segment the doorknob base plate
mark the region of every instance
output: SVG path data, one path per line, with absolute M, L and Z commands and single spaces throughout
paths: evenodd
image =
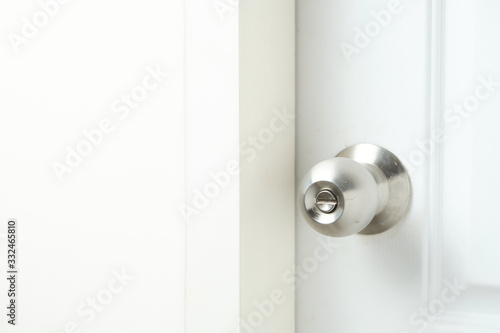
M 396 156 L 386 149 L 376 145 L 370 144 L 357 144 L 346 149 L 339 153 L 336 157 L 343 157 L 352 159 L 362 164 L 370 166 L 372 169 L 379 170 L 387 178 L 388 192 L 388 197 L 386 203 L 379 213 L 377 213 L 371 223 L 359 233 L 365 235 L 373 235 L 382 233 L 390 229 L 396 225 L 405 217 L 410 207 L 411 197 L 411 184 L 409 175 L 406 169 L 402 163 Z

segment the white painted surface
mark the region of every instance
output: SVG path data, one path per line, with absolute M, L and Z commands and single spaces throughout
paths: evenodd
M 293 284 L 283 281 L 283 274 L 294 265 L 294 154 L 295 150 L 294 113 L 294 3 L 287 1 L 261 1 L 243 2 L 239 8 L 233 2 L 217 1 L 212 2 L 186 1 L 186 142 L 187 204 L 193 207 L 200 203 L 200 192 L 208 199 L 205 207 L 189 218 L 187 228 L 186 331 L 190 333 L 204 332 L 293 332 L 295 306 Z M 207 196 L 214 187 L 218 188 L 211 198 Z
M 294 264 L 294 120 L 288 117 L 294 114 L 294 2 L 256 2 L 248 6 L 244 23 L 240 25 L 237 1 L 178 1 L 170 4 L 149 0 L 138 5 L 125 1 L 70 3 L 60 7 L 48 24 L 15 53 L 4 38 L 0 82 L 2 93 L 0 124 L 1 192 L 1 220 L 16 216 L 20 224 L 21 267 L 19 331 L 147 332 L 234 332 L 256 311 L 255 302 L 286 298 L 286 304 L 279 304 L 275 315 L 253 328 L 268 332 L 294 330 L 294 286 L 281 278 Z M 81 131 L 98 126 L 108 116 L 116 129 L 60 183 L 50 167 L 53 161 L 64 162 L 67 146 L 75 148 L 82 139 Z M 171 76 L 126 118 L 110 111 L 114 101 L 142 82 L 148 65 L 154 69 L 158 63 Z M 113 270 L 123 268 L 137 278 L 91 322 L 77 313 L 80 303 L 102 291 L 113 277 Z M 41 15 L 39 5 L 22 2 L 1 5 L 1 35 L 21 31 L 23 16 Z M 248 146 L 240 155 L 240 145 L 247 141 L 247 135 L 260 135 L 265 128 L 272 128 L 274 137 L 263 152 L 258 148 L 240 176 L 240 163 L 248 163 Z M 264 15 L 268 25 L 260 26 L 252 15 Z M 244 178 L 246 187 L 240 192 L 240 178 Z M 243 197 L 245 214 L 239 212 Z M 245 40 L 240 44 L 240 27 Z M 272 292 L 282 288 L 283 296 Z M 263 40 L 267 49 L 258 49 Z M 240 55 L 246 68 L 240 67 Z
M 451 113 L 443 120 L 443 127 L 450 136 L 443 147 L 442 174 L 442 279 L 450 279 L 456 276 L 467 285 L 467 290 L 448 308 L 448 312 L 436 326 L 445 330 L 460 330 L 466 332 L 492 332 L 500 330 L 500 263 L 497 255 L 500 251 L 500 246 L 496 236 L 500 231 L 497 210 L 498 194 L 496 190 L 500 184 L 496 176 L 500 155 L 495 147 L 500 138 L 497 127 L 500 102 L 500 62 L 498 56 L 500 49 L 500 26 L 497 18 L 500 13 L 500 4 L 496 1 L 485 1 L 480 4 L 470 1 L 445 1 L 445 8 L 443 74 L 443 109 L 456 110 L 455 105 L 462 104 L 462 111 Z M 462 199 L 465 192 L 468 198 L 461 206 L 456 201 Z M 479 104 L 470 111 L 475 99 Z M 491 78 L 494 84 L 483 84 Z
M 0 13 L 0 101 L 0 232 L 4 232 L 6 220 L 15 216 L 19 221 L 19 260 L 20 270 L 18 327 L 7 326 L 5 317 L 6 285 L 4 277 L 5 241 L 1 240 L 1 311 L 0 332 L 78 332 L 75 328 L 65 329 L 72 320 L 85 332 L 182 332 L 184 328 L 184 225 L 179 215 L 178 203 L 184 196 L 184 157 L 184 146 L 178 142 L 184 137 L 183 115 L 184 61 L 183 3 L 178 1 L 96 1 L 70 2 L 16 55 L 6 37 L 7 32 L 20 32 L 23 16 L 30 17 L 40 9 L 38 2 L 28 1 L 2 2 Z M 105 117 L 112 119 L 115 128 L 81 165 L 59 182 L 51 167 L 52 161 L 64 161 L 67 146 L 74 147 L 83 137 L 82 130 L 94 128 Z M 111 111 L 112 102 L 142 82 L 147 67 L 157 65 L 170 72 L 170 76 L 124 120 Z M 113 277 L 112 271 L 123 269 L 136 278 L 92 320 L 77 314 L 79 305 L 106 288 Z
M 153 332 L 234 332 L 257 311 L 255 302 L 280 301 L 274 315 L 252 328 L 265 332 L 293 331 L 295 302 L 292 283 L 283 281 L 283 274 L 290 270 L 294 261 L 294 121 L 288 116 L 294 114 L 294 2 L 285 1 L 269 3 L 261 0 L 249 5 L 241 25 L 236 1 L 179 1 L 166 4 L 160 1 L 146 0 L 139 5 L 128 2 L 72 2 L 61 6 L 49 23 L 15 53 L 7 39 L 2 43 L 0 137 L 1 220 L 16 216 L 20 224 L 21 271 L 18 331 Z M 75 148 L 84 138 L 80 131 L 96 127 L 106 117 L 111 117 L 115 130 L 60 183 L 51 166 L 53 161 L 64 162 L 67 146 Z M 111 111 L 114 101 L 143 81 L 148 65 L 155 69 L 157 64 L 171 76 L 127 117 Z M 136 279 L 90 322 L 76 312 L 81 303 L 103 291 L 122 267 Z M 22 18 L 42 12 L 39 6 L 23 1 L 1 6 L 1 35 L 22 30 Z M 248 160 L 247 136 L 258 135 L 270 127 L 274 139 L 262 151 L 255 147 L 255 158 Z M 262 16 L 267 25 L 262 26 L 253 17 Z M 240 191 L 240 179 L 244 179 L 245 188 Z M 240 162 L 245 164 L 240 177 Z M 246 68 L 240 66 L 240 54 Z M 240 46 L 240 29 L 244 40 Z M 2 279 L 2 296 L 6 285 Z
M 241 108 L 240 112 L 241 172 L 241 231 L 241 333 L 254 333 L 294 332 L 295 302 L 294 281 L 287 278 L 294 266 L 295 233 L 294 216 L 295 106 L 295 51 L 294 29 L 295 3 L 288 0 L 253 0 L 243 2 L 240 11 L 240 68 Z
M 228 6 L 234 10 L 223 11 L 222 19 L 213 7 L 214 1 L 187 0 L 186 7 L 186 200 L 189 207 L 204 207 L 187 220 L 186 293 L 186 333 L 236 332 L 238 327 L 240 292 L 239 272 L 240 268 L 240 245 L 239 232 L 240 228 L 239 167 L 239 65 L 238 7 Z M 200 205 L 199 200 L 206 201 Z
M 357 28 L 374 25 L 373 11 L 390 10 L 395 1 L 298 1 L 297 156 L 297 182 L 310 167 L 355 143 L 368 142 L 384 146 L 400 156 L 411 171 L 414 195 L 412 208 L 407 219 L 388 233 L 372 237 L 356 236 L 339 240 L 331 256 L 321 262 L 315 270 L 309 257 L 314 256 L 318 235 L 297 215 L 297 263 L 312 271 L 300 278 L 302 285 L 297 292 L 297 332 L 415 332 L 425 327 L 434 332 L 498 332 L 500 267 L 496 258 L 498 226 L 495 208 L 497 199 L 495 173 L 498 157 L 495 151 L 497 117 L 494 110 L 499 108 L 499 92 L 492 93 L 458 130 L 452 128 L 453 123 L 444 117 L 446 110 L 475 92 L 480 76 L 487 77 L 491 73 L 500 81 L 498 54 L 498 14 L 500 10 L 497 2 L 444 1 L 441 13 L 441 1 L 400 1 L 400 13 L 393 15 L 390 23 L 347 61 L 341 49 L 343 42 L 352 44 Z M 447 136 L 429 155 L 423 153 L 428 146 L 427 140 L 437 128 Z M 468 288 L 464 291 L 455 290 L 458 295 L 450 294 L 455 280 Z M 429 313 L 444 312 L 428 321 L 422 308 L 430 307 Z M 444 291 L 451 302 L 441 300 Z

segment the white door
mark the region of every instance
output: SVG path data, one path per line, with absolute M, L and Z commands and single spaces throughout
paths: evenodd
M 402 160 L 411 175 L 413 197 L 411 208 L 406 218 L 388 232 L 371 236 L 356 235 L 344 238 L 329 238 L 316 232 L 297 214 L 297 292 L 296 321 L 298 333 L 335 332 L 351 333 L 450 332 L 472 333 L 500 331 L 500 220 L 497 209 L 500 200 L 498 171 L 500 152 L 496 147 L 500 139 L 500 19 L 500 2 L 495 0 L 471 1 L 358 0 L 354 1 L 297 1 L 297 182 L 316 163 L 333 157 L 348 146 L 365 142 L 387 147 Z

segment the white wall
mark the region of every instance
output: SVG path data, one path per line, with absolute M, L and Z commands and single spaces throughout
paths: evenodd
M 48 5 L 21 1 L 0 6 L 0 34 L 5 37 L 0 47 L 0 111 L 0 177 L 1 243 L 5 249 L 5 222 L 13 216 L 19 220 L 20 271 L 18 331 L 89 332 L 237 332 L 239 328 L 259 332 L 293 331 L 295 302 L 292 281 L 284 279 L 294 262 L 294 3 L 287 1 L 244 1 L 240 18 L 238 1 L 221 0 L 164 2 L 157 0 L 140 1 L 76 2 L 53 2 Z M 105 307 L 96 309 L 91 320 L 87 299 L 103 297 L 115 280 L 115 270 L 135 277 Z M 141 85 L 149 86 L 148 96 L 139 103 L 125 100 L 130 92 L 141 93 Z M 82 131 L 106 130 L 93 146 Z M 91 149 L 87 156 L 67 158 L 67 149 Z M 31 21 L 47 18 L 36 31 L 24 26 L 24 16 Z M 157 71 L 170 73 L 156 85 L 150 73 Z M 274 301 L 272 317 L 260 306 Z M 8 332 L 15 330 L 1 321 L 0 326 Z M 4 279 L 0 284 L 3 296 L 7 286 Z M 255 147 L 250 136 L 260 140 Z
M 19 221 L 19 320 L 16 329 L 5 323 L 6 280 L 2 277 L 0 302 L 2 306 L 0 332 L 105 332 L 181 332 L 184 328 L 184 264 L 185 228 L 177 207 L 184 197 L 184 136 L 184 60 L 183 3 L 178 1 L 71 1 L 61 6 L 49 22 L 15 52 L 7 37 L 9 33 L 22 33 L 23 17 L 30 19 L 43 12 L 38 2 L 28 1 L 3 2 L 0 11 L 0 161 L 0 233 L 5 232 L 6 219 L 14 217 Z M 54 161 L 66 164 L 67 147 L 75 149 L 85 138 L 81 131 L 97 128 L 102 120 L 108 118 L 114 127 L 82 162 L 59 180 L 51 167 Z M 171 74 L 156 85 L 148 79 L 149 87 L 157 86 L 125 117 L 124 103 L 116 104 L 120 112 L 112 112 L 113 103 L 142 84 L 149 70 L 158 67 Z M 135 276 L 105 307 L 92 318 L 90 307 L 80 305 L 100 295 L 105 302 L 109 283 L 115 281 L 113 270 Z M 5 242 L 2 238 L 1 268 L 4 272 Z

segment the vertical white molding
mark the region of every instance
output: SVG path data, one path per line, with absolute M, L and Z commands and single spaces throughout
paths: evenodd
M 185 0 L 185 44 L 186 180 L 186 205 L 200 212 L 188 215 L 186 239 L 186 333 L 201 333 L 272 332 L 293 332 L 295 302 L 293 284 L 283 280 L 283 274 L 294 266 L 294 196 L 295 120 L 289 116 L 294 115 L 295 83 L 294 3 L 289 1 L 203 1 Z M 219 175 L 224 174 L 234 165 L 240 175 L 231 175 L 228 184 L 219 185 L 220 191 L 207 200 L 200 199 Z M 249 137 L 263 138 L 264 148 L 255 149 L 255 154 L 248 156 Z M 279 300 L 287 300 L 274 306 L 271 313 L 255 304 L 268 304 L 276 299 L 276 291 L 281 291 Z M 197 210 L 196 205 L 208 200 L 204 208 Z M 261 317 L 263 322 L 251 321 Z M 271 141 L 265 134 L 272 134 Z
M 239 162 L 239 62 L 238 9 L 230 4 L 235 1 L 214 1 L 185 0 L 185 64 L 186 160 L 186 203 L 198 213 L 189 216 L 187 227 L 186 262 L 186 333 L 237 333 L 239 313 L 239 199 L 239 175 L 226 176 L 228 164 Z M 224 16 L 219 16 L 215 6 L 220 3 L 226 3 Z M 217 183 L 214 178 L 221 177 Z
M 442 191 L 441 187 L 442 183 L 441 171 L 442 165 L 442 149 L 440 145 L 437 145 L 435 154 L 429 160 L 429 214 L 427 232 L 427 243 L 423 248 L 427 253 L 427 267 L 423 267 L 423 273 L 428 275 L 422 280 L 427 282 L 427 298 L 424 304 L 429 304 L 430 301 L 439 297 L 441 286 L 441 263 L 442 243 L 441 239 L 442 231 L 442 222 L 441 209 Z M 442 129 L 442 60 L 443 26 L 443 12 L 444 0 L 433 0 L 429 2 L 430 11 L 429 66 L 429 125 L 428 136 L 434 135 L 431 133 L 438 129 Z
M 292 283 L 283 277 L 294 265 L 295 240 L 294 213 L 295 199 L 294 170 L 295 148 L 295 123 L 293 119 L 280 120 L 276 113 L 295 114 L 295 2 L 287 0 L 253 0 L 242 2 L 240 10 L 240 139 L 242 144 L 240 189 L 241 277 L 241 333 L 295 332 L 295 297 Z M 279 130 L 272 129 L 274 122 L 280 122 Z

